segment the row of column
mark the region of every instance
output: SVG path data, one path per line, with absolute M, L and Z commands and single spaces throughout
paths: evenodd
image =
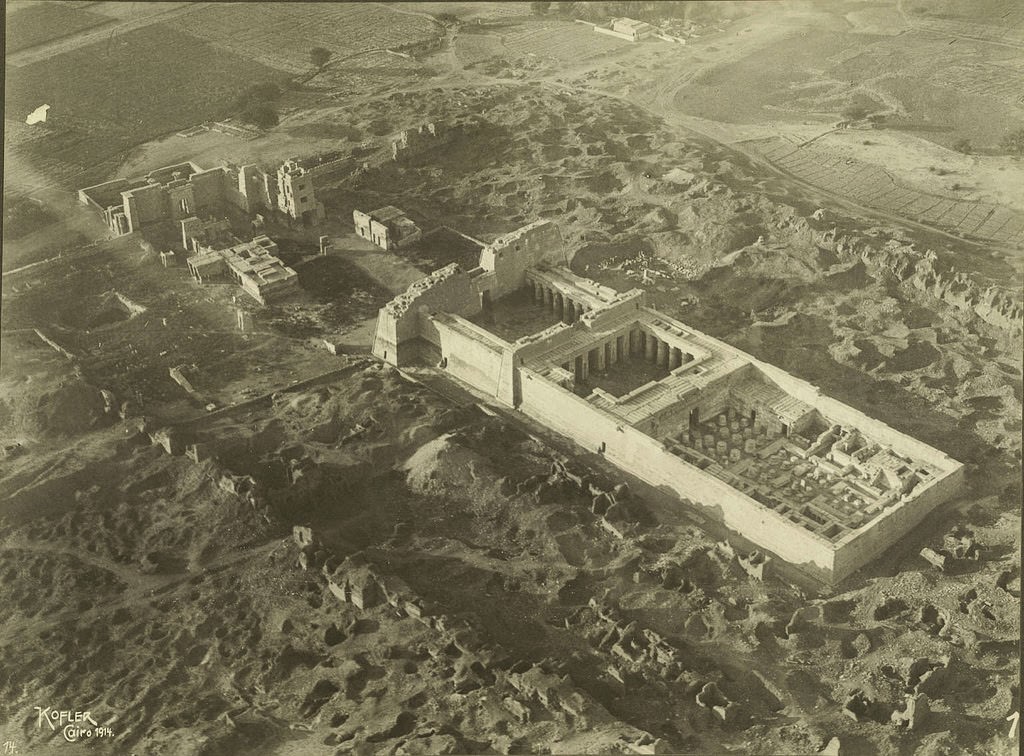
M 570 324 L 574 323 L 581 318 L 586 309 L 582 303 L 576 302 L 564 295 L 559 291 L 534 281 L 533 286 L 535 303 L 543 306 L 549 311 L 554 312 L 561 321 Z
M 642 354 L 646 360 L 668 369 L 673 370 L 693 360 L 693 356 L 677 347 L 673 347 L 667 342 L 658 338 L 652 334 L 641 329 L 632 329 L 629 334 L 629 344 L 630 354 Z

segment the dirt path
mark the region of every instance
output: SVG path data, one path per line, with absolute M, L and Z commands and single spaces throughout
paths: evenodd
M 85 29 L 80 32 L 64 37 L 46 42 L 8 55 L 6 61 L 9 68 L 16 68 L 36 63 L 79 48 L 157 23 L 165 23 L 177 17 L 204 7 L 211 4 L 206 2 L 180 3 L 169 9 L 152 9 L 137 17 L 120 21 L 112 19 L 113 23 Z

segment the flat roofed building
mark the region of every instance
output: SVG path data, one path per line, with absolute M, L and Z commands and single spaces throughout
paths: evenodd
M 370 241 L 385 250 L 400 248 L 419 240 L 422 236 L 421 229 L 398 208 L 393 206 L 387 206 L 368 213 L 356 209 L 353 213 L 354 226 L 358 235 Z
M 621 18 L 614 18 L 605 26 L 600 25 L 594 26 L 595 31 L 609 35 L 632 41 L 636 41 L 656 35 L 659 31 L 649 23 L 629 18 L 623 17 Z
M 221 249 L 201 248 L 200 252 L 188 258 L 187 262 L 190 273 L 200 283 L 226 277 L 233 279 L 241 288 L 262 304 L 272 303 L 298 290 L 298 276 L 294 269 L 287 266 L 276 256 L 277 245 L 266 236 L 258 236 L 252 240 Z

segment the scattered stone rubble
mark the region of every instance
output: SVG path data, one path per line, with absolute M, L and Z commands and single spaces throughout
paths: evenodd
M 1020 331 L 1024 322 L 1024 305 L 1014 297 L 1011 291 L 994 286 L 982 289 L 962 272 L 956 271 L 931 250 L 921 253 L 908 244 L 892 239 L 880 246 L 869 238 L 853 234 L 838 236 L 834 229 L 817 235 L 819 244 L 832 247 L 840 256 L 847 258 L 858 257 L 872 269 L 884 268 L 894 275 L 898 280 L 962 310 L 972 312 L 985 321 L 1002 329 Z
M 460 657 L 460 672 L 453 681 L 457 691 L 464 693 L 483 686 L 504 686 L 508 691 L 503 700 L 510 714 L 521 723 L 532 721 L 534 717 L 532 706 L 539 706 L 549 714 L 575 727 L 586 728 L 589 722 L 606 714 L 598 703 L 573 685 L 563 663 L 549 659 L 537 663 L 511 658 L 505 651 L 483 641 L 475 629 L 464 619 L 440 613 L 436 606 L 416 594 L 401 578 L 380 573 L 361 552 L 340 559 L 328 551 L 308 526 L 294 526 L 293 538 L 300 550 L 298 562 L 303 570 L 319 570 L 330 592 L 340 600 L 364 611 L 386 605 L 400 616 L 414 618 L 437 633 L 438 641 L 426 649 L 433 658 Z M 623 751 L 637 753 L 664 753 L 664 743 L 647 732 L 636 730 L 622 742 Z
M 591 497 L 590 511 L 598 518 L 602 527 L 618 539 L 624 539 L 629 531 L 629 524 L 638 521 L 638 513 L 632 503 L 628 485 L 621 483 L 610 486 L 603 484 L 590 474 L 574 472 L 565 462 L 555 460 L 552 464 L 549 476 L 537 475 L 519 482 L 516 487 L 517 495 L 533 491 L 541 504 L 561 501 L 567 490 Z

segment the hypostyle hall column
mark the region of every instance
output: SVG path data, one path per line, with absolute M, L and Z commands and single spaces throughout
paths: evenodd
M 628 353 L 630 356 L 635 355 L 638 347 L 637 329 L 631 329 L 628 333 Z
M 657 346 L 657 339 L 650 333 L 646 333 L 645 355 L 645 359 L 652 362 L 655 361 Z
M 533 287 L 534 301 L 539 304 L 543 304 L 544 300 L 544 295 L 543 288 L 539 282 L 533 282 Z
M 671 348 L 670 366 L 669 364 L 670 369 L 674 369 L 680 367 L 682 364 L 682 354 L 681 349 L 677 348 Z
M 669 348 L 666 342 L 659 340 L 657 344 L 656 358 L 655 361 L 658 366 L 665 366 L 668 362 L 668 350 Z
M 544 304 L 546 309 L 550 311 L 554 309 L 554 304 L 553 293 L 551 289 L 546 287 L 542 287 L 543 291 L 543 298 Z

